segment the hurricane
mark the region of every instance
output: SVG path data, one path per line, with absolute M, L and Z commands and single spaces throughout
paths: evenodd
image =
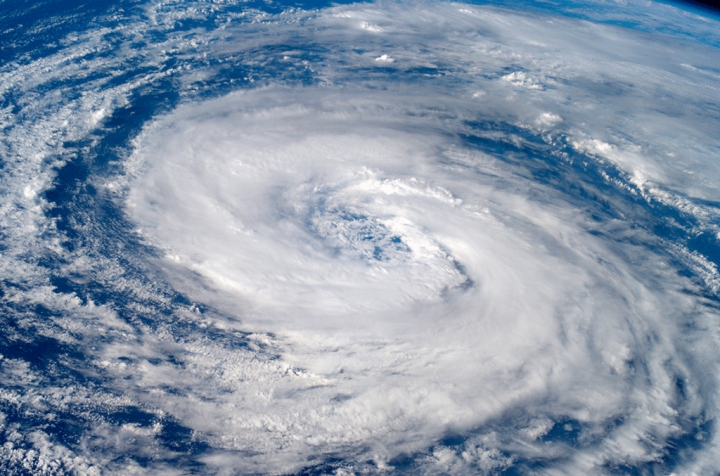
M 0 247 L 2 326 L 0 337 L 0 468 L 4 474 L 313 475 L 393 474 L 504 475 L 716 475 L 720 466 L 720 442 L 716 426 L 720 397 L 720 16 L 691 4 L 632 1 L 495 2 L 397 1 L 318 3 L 154 0 L 84 3 L 67 0 L 0 6 L 0 115 Z

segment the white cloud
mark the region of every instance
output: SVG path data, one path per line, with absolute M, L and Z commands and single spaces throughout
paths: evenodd
M 391 57 L 390 57 L 386 54 L 382 54 L 382 55 L 375 58 L 375 61 L 383 63 L 393 63 L 395 60 Z
M 371 439 L 381 442 L 388 458 L 425 448 L 451 428 L 469 430 L 526 402 L 556 401 L 564 414 L 592 427 L 622 417 L 630 423 L 607 436 L 605 445 L 625 447 L 620 454 L 601 446 L 593 453 L 597 463 L 654 458 L 655 452 L 641 443 L 628 443 L 626 433 L 671 437 L 675 392 L 661 363 L 676 356 L 676 319 L 692 310 L 691 303 L 677 300 L 675 285 L 654 290 L 603 242 L 586 234 L 583 220 L 571 205 L 552 201 L 549 188 L 545 206 L 509 190 L 525 188 L 520 177 L 505 176 L 518 184 L 502 190 L 472 167 L 447 168 L 444 157 L 474 154 L 447 138 L 468 112 L 449 96 L 403 88 L 403 92 L 390 88 L 385 92 L 269 89 L 240 93 L 176 111 L 147 128 L 131 163 L 146 164 L 131 186 L 128 211 L 150 240 L 182 258 L 165 264 L 170 279 L 193 299 L 213 302 L 241 322 L 240 328 L 273 335 L 284 360 L 301 369 L 259 392 L 256 379 L 225 382 L 233 390 L 215 396 L 211 405 L 185 410 L 203 416 L 190 424 L 225 448 L 284 454 L 283 462 L 294 467 L 303 448 L 331 450 Z M 452 104 L 458 119 L 437 118 L 427 112 Z M 654 391 L 628 384 L 639 372 L 651 381 Z M 199 278 L 179 281 L 185 267 Z M 637 368 L 636 359 L 647 361 L 647 371 Z M 654 345 L 645 342 L 650 333 L 660 338 Z M 182 415 L 183 403 L 174 402 L 175 413 Z M 543 430 L 527 429 L 527 435 L 541 435 Z M 231 407 L 238 418 L 225 418 Z
M 4 437 L 15 445 L 0 452 L 3 464 L 26 464 L 38 471 L 57 463 L 90 473 L 100 466 L 125 474 L 144 471 L 131 460 L 112 466 L 116 454 L 150 455 L 169 417 L 211 446 L 202 457 L 208 465 L 246 472 L 293 471 L 318 454 L 345 457 L 349 468 L 373 472 L 401 454 L 424 453 L 415 459 L 420 474 L 500 471 L 522 458 L 552 457 L 557 471 L 588 474 L 607 466 L 658 461 L 677 437 L 693 431 L 688 422 L 716 417 L 717 315 L 698 295 L 717 291 L 717 268 L 702 254 L 650 234 L 651 225 L 620 212 L 598 224 L 584 212 L 591 199 L 564 196 L 549 183 L 536 182 L 514 155 L 528 149 L 556 152 L 560 165 L 596 164 L 609 184 L 693 218 L 710 229 L 717 217 L 713 207 L 699 199 L 717 199 L 717 51 L 668 38 L 659 52 L 655 38 L 613 26 L 486 7 L 445 4 L 357 4 L 313 12 L 291 11 L 275 16 L 253 11 L 219 13 L 216 30 L 173 31 L 182 19 L 201 20 L 222 7 L 159 2 L 146 8 L 148 18 L 75 36 L 58 55 L 3 67 L 1 85 L 17 97 L 22 114 L 9 107 L 0 111 L 4 134 L 1 219 L 5 235 L 0 263 L 4 278 L 24 285 L 8 288 L 4 301 L 33 310 L 39 304 L 55 312 L 47 318 L 17 313 L 23 327 L 83 351 L 93 361 L 87 373 L 101 376 L 105 393 L 83 387 L 62 388 L 21 360 L 3 359 L 3 379 L 24 389 L 0 394 L 3 404 L 46 418 L 66 408 L 94 408 L 83 445 L 72 450 L 51 441 L 49 434 L 3 422 Z M 102 125 L 138 90 L 164 77 L 179 78 L 183 106 L 147 125 L 129 150 L 120 155 L 127 174 L 93 177 L 93 183 L 116 198 L 162 257 L 129 271 L 125 254 L 102 255 L 104 223 L 85 226 L 82 245 L 69 252 L 41 194 L 51 186 L 56 167 L 73 155 L 71 142 L 103 137 Z M 317 83 L 304 87 L 276 85 L 197 103 L 191 88 L 222 75 L 222 64 L 265 65 L 274 56 L 283 58 L 281 71 L 308 72 Z M 102 305 L 57 288 L 40 261 L 50 255 L 62 264 L 51 271 L 79 285 L 94 283 L 122 292 L 123 298 Z M 99 409 L 138 405 L 157 418 L 152 425 L 110 422 Z M 686 469 L 701 474 L 718 465 L 713 434 L 709 444 L 691 456 Z M 156 267 L 196 304 L 173 307 L 171 294 L 152 275 L 136 276 Z M 507 155 L 477 151 L 463 136 L 519 148 Z M 682 261 L 708 284 L 703 290 L 679 275 L 672 258 Z M 575 449 L 553 440 L 553 430 L 569 432 L 581 427 Z M 120 86 L 111 79 L 134 63 L 141 72 Z M 368 59 L 395 64 L 391 73 L 368 67 Z M 283 81 L 257 67 L 257 84 Z M 467 436 L 461 444 L 439 444 L 448 433 Z M 164 38 L 147 47 L 137 47 L 136 38 Z M 304 45 L 318 45 L 316 59 L 304 57 Z M 170 474 L 176 470 L 159 461 L 152 469 Z M 474 129 L 472 122 L 497 125 L 495 131 Z M 181 63 L 163 69 L 170 53 Z

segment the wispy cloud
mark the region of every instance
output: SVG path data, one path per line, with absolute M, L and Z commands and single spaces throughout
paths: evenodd
M 3 89 L 18 98 L 17 108 L 3 110 L 5 168 L 2 183 L 4 302 L 11 323 L 3 336 L 1 428 L 8 444 L 0 452 L 4 468 L 53 466 L 69 471 L 143 472 L 141 463 L 160 473 L 174 474 L 185 464 L 205 465 L 207 472 L 284 473 L 314 465 L 326 472 L 373 472 L 407 465 L 414 473 L 483 474 L 540 461 L 548 473 L 599 474 L 623 467 L 657 467 L 704 474 L 717 466 L 715 435 L 709 428 L 717 410 L 717 313 L 711 305 L 718 280 L 713 254 L 701 246 L 717 235 L 718 51 L 667 35 L 659 50 L 657 36 L 580 19 L 460 4 L 357 4 L 271 15 L 230 5 L 213 9 L 151 4 L 129 23 L 112 23 L 71 38 L 57 55 L 3 69 Z M 130 117 L 135 96 L 160 84 L 178 94 L 172 109 L 160 104 L 111 148 L 102 141 L 118 130 L 114 117 Z M 79 185 L 66 215 L 53 208 L 52 188 L 63 180 Z M 68 180 L 57 175 L 66 163 L 88 172 Z M 29 350 L 41 339 L 50 361 L 34 358 Z M 77 437 L 55 437 L 72 416 Z M 133 72 L 126 81 L 113 79 L 125 64 Z M 186 28 L 183 22 L 210 21 L 202 28 Z

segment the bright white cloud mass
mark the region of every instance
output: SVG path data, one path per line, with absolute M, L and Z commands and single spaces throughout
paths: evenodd
M 720 57 L 717 19 L 663 4 L 570 4 L 560 7 L 474 5 L 445 2 L 386 2 L 284 9 L 220 2 L 149 2 L 115 7 L 39 52 L 15 57 L 2 67 L 2 299 L 5 316 L 0 352 L 0 467 L 9 474 L 713 474 L 720 463 L 717 429 L 720 366 L 717 263 L 720 259 Z

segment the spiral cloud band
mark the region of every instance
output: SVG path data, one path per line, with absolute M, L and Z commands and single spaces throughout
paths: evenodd
M 626 420 L 582 455 L 601 465 L 608 445 L 618 445 L 625 453 L 648 451 L 626 434 L 635 431 L 648 439 L 674 432 L 666 423 L 675 419 L 673 378 L 687 366 L 672 339 L 692 309 L 675 288 L 652 289 L 603 242 L 588 234 L 576 208 L 539 186 L 536 200 L 528 199 L 526 180 L 497 165 L 497 160 L 466 146 L 456 135 L 479 106 L 464 106 L 452 98 L 407 86 L 405 91 L 374 92 L 330 89 L 257 90 L 186 107 L 154 124 L 144 133 L 132 162 L 144 166 L 128 196 L 129 212 L 145 236 L 164 251 L 169 275 L 194 273 L 177 285 L 198 301 L 221 303 L 226 317 L 219 325 L 273 335 L 284 358 L 303 369 L 301 378 L 283 379 L 281 394 L 255 396 L 256 382 L 226 382 L 233 390 L 211 404 L 222 409 L 199 428 L 232 440 L 231 449 L 298 455 L 305 446 L 331 454 L 346 446 L 374 440 L 369 457 L 384 465 L 400 451 L 419 451 L 451 431 L 472 431 L 504 413 L 538 407 L 515 423 L 529 444 L 550 429 L 548 422 L 566 418 L 579 423 L 589 435 L 617 420 Z M 654 394 L 630 383 L 640 378 L 648 380 Z M 502 467 L 504 459 L 488 456 L 487 468 Z M 642 371 L 634 361 L 647 360 Z M 439 120 L 436 109 L 447 109 Z
M 718 310 L 720 99 L 718 21 L 660 4 L 627 4 L 628 27 L 599 6 L 579 14 L 571 4 L 562 12 L 449 3 L 379 3 L 261 12 L 243 4 L 150 2 L 139 9 L 111 10 L 83 35 L 58 38 L 57 51 L 19 59 L 2 71 L 3 93 L 16 102 L 3 109 L 2 224 L 3 305 L 6 313 L 2 360 L 0 467 L 11 473 L 155 474 L 713 474 L 718 465 Z

